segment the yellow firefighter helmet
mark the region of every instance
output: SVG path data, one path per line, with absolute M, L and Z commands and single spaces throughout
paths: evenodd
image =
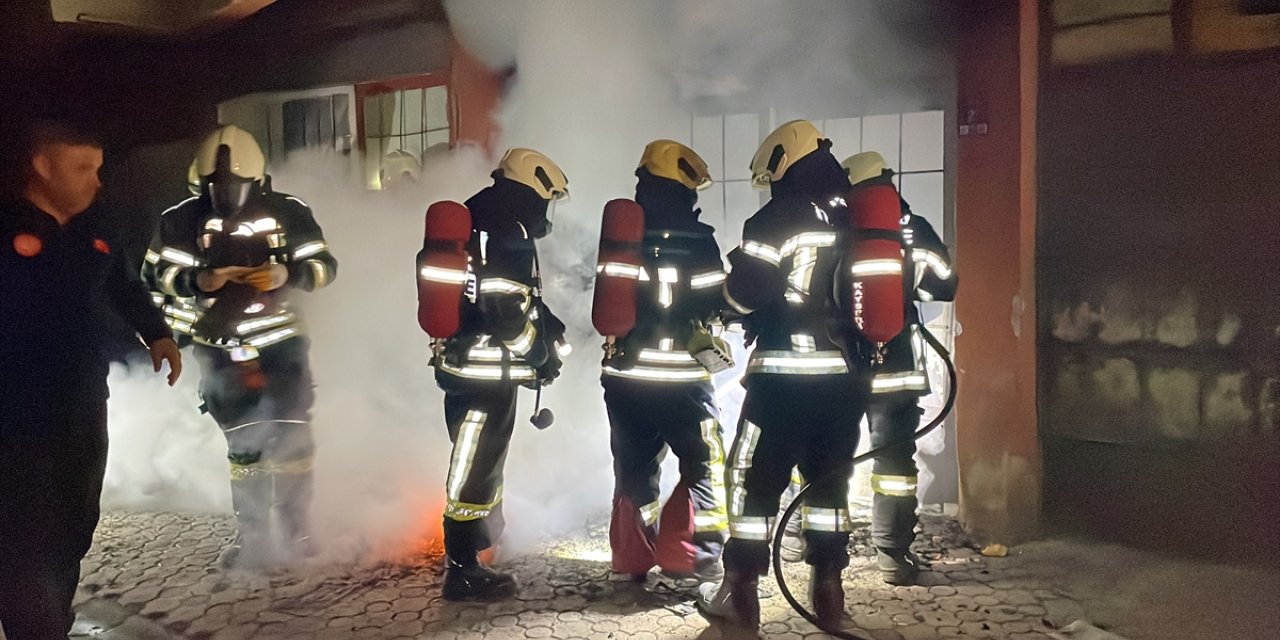
M 767 188 L 770 183 L 782 179 L 788 168 L 807 155 L 819 149 L 820 141 L 824 139 L 822 134 L 811 122 L 804 120 L 793 120 L 780 126 L 767 136 L 761 144 L 751 162 L 752 186 L 758 189 Z
M 841 163 L 848 175 L 850 183 L 855 185 L 870 179 L 881 176 L 887 166 L 885 160 L 877 151 L 866 151 L 849 157 Z
M 639 164 L 639 168 L 644 168 L 653 176 L 678 181 L 689 189 L 700 190 L 709 187 L 712 182 L 706 162 L 690 148 L 678 142 L 660 138 L 646 145 Z
M 207 178 L 215 172 L 218 167 L 219 149 L 224 146 L 228 148 L 227 169 L 236 177 L 262 182 L 265 176 L 265 158 L 259 145 L 250 133 L 234 125 L 224 125 L 202 140 L 196 156 L 196 166 L 198 177 Z
M 511 148 L 504 155 L 499 163 L 497 171 L 501 176 L 530 187 L 541 197 L 546 200 L 566 201 L 569 196 L 567 185 L 567 178 L 561 169 L 545 155 L 535 150 L 524 148 Z

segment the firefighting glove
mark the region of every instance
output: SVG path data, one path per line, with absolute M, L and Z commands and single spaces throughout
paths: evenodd
M 637 364 L 643 345 L 650 341 L 654 332 L 648 327 L 635 329 L 625 336 L 618 338 L 615 342 L 615 350 L 613 355 L 606 364 L 616 370 L 622 371 L 634 368 Z
M 554 349 L 550 351 L 546 361 L 536 369 L 537 380 L 544 386 L 549 386 L 554 380 L 560 376 L 563 362 L 558 353 Z
M 729 346 L 720 336 L 713 336 L 706 326 L 700 322 L 695 321 L 692 334 L 687 344 L 687 352 L 706 369 L 713 374 L 733 368 L 734 363 Z
M 538 339 L 547 354 L 545 360 L 537 366 L 537 376 L 543 385 L 548 385 L 560 375 L 563 362 L 558 345 L 565 343 L 564 337 L 566 326 L 539 298 L 538 305 L 540 317 Z
M 288 281 L 288 270 L 286 266 L 279 264 L 264 264 L 243 274 L 234 280 L 247 284 L 262 292 L 272 291 L 281 287 Z
M 230 281 L 232 276 L 238 274 L 241 268 L 239 267 L 222 267 L 220 268 L 204 268 L 196 272 L 195 283 L 198 289 L 203 292 L 210 293 L 221 289 Z

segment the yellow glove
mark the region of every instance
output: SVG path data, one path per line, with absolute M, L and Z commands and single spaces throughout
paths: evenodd
M 729 346 L 722 338 L 712 335 L 702 323 L 696 323 L 693 334 L 687 344 L 687 352 L 704 367 L 713 374 L 734 368 L 734 363 Z

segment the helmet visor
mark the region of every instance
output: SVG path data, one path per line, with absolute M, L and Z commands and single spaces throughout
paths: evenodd
M 248 201 L 251 194 L 254 181 L 250 178 L 242 178 L 230 175 L 224 176 L 216 174 L 209 178 L 208 189 L 214 211 L 224 217 L 230 217 L 240 212 Z

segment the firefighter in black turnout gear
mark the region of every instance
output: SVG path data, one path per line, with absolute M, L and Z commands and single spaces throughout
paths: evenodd
M 830 142 L 808 121 L 793 121 L 780 126 L 763 141 L 752 162 L 753 183 L 770 188 L 772 199 L 744 224 L 742 245 L 731 252 L 725 295 L 732 308 L 744 315 L 749 340 L 756 342 L 743 379 L 747 392 L 735 440 L 728 455 L 726 476 L 730 537 L 724 551 L 724 580 L 701 586 L 698 605 L 703 614 L 722 623 L 728 637 L 757 637 L 759 625 L 758 579 L 769 567 L 770 543 L 780 499 L 795 466 L 815 483 L 801 512 L 807 546 L 805 561 L 812 566 L 811 597 L 813 608 L 825 625 L 838 626 L 844 611 L 841 571 L 848 565 L 848 544 L 851 527 L 846 496 L 859 429 L 869 393 L 869 377 L 850 325 L 833 302 L 843 229 L 848 226 L 843 196 L 848 190 L 847 175 L 830 151 Z
M 462 301 L 460 330 L 441 345 L 443 349 L 433 360 L 438 385 L 445 391 L 445 418 L 453 447 L 447 480 L 444 531 L 447 568 L 442 596 L 449 600 L 495 600 L 515 596 L 515 579 L 481 564 L 477 554 L 491 547 L 502 530 L 503 470 L 516 418 L 518 388 L 547 384 L 559 374 L 561 355 L 565 353 L 564 326 L 541 301 L 535 242 L 552 231 L 551 203 L 568 197 L 567 180 L 559 167 L 544 155 L 530 149 L 513 148 L 505 154 L 493 176 L 495 182 L 466 201 L 473 227 L 468 248 L 471 276 L 466 299 Z M 439 277 L 423 264 L 419 253 L 419 278 Z
M 882 362 L 874 370 L 868 416 L 871 446 L 875 448 L 897 442 L 906 442 L 875 458 L 871 481 L 873 493 L 872 542 L 877 548 L 877 563 L 886 581 L 892 584 L 912 584 L 919 570 L 920 560 L 910 550 L 917 518 L 917 469 L 914 457 L 916 446 L 912 437 L 920 422 L 919 398 L 930 393 L 925 356 L 926 346 L 920 334 L 920 317 L 915 301 L 953 301 L 958 282 L 947 248 L 927 220 L 912 213 L 906 201 L 901 200 L 906 311 L 904 331 L 884 346 Z M 860 188 L 880 184 L 892 185 L 893 171 L 887 168 L 880 154 L 869 151 L 849 157 L 843 163 L 855 192 Z
M 611 355 L 605 359 L 602 380 L 610 423 L 615 485 L 610 533 L 613 572 L 640 580 L 656 564 L 668 575 L 695 576 L 703 580 L 718 579 L 727 523 L 724 501 L 722 431 L 718 422 L 711 372 L 689 352 L 691 341 L 694 349 L 712 346 L 711 323 L 719 323 L 725 274 L 713 228 L 698 221 L 697 191 L 712 184 L 706 164 L 692 149 L 672 140 L 657 140 L 646 146 L 637 172 L 636 201 L 643 210 L 644 228 L 641 266 L 604 263 L 597 265 L 598 277 L 627 277 L 637 279 L 635 326 L 626 336 L 618 336 Z M 664 508 L 659 505 L 660 463 L 669 448 L 679 458 L 680 480 Z M 597 304 L 614 304 L 611 300 L 597 300 Z
M 237 538 L 220 559 L 224 566 L 259 566 L 272 562 L 275 546 L 270 525 L 273 506 L 290 556 L 315 555 L 309 524 L 314 446 L 309 420 L 314 394 L 308 359 L 309 344 L 301 317 L 288 304 L 292 291 L 314 291 L 334 280 L 338 266 L 308 205 L 297 198 L 267 189 L 264 156 L 252 135 L 234 126 L 223 126 L 203 141 L 195 159 L 202 192 L 163 213 L 143 270 L 156 295 L 162 297 L 166 319 L 177 332 L 191 336 L 202 373 L 200 391 L 206 411 L 216 420 L 227 440 L 233 505 L 239 528 Z

